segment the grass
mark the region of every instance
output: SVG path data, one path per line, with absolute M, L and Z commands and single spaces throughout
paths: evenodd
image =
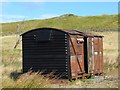
M 3 77 L 2 83 L 3 82 L 5 82 L 1 85 L 5 88 L 49 88 L 50 86 L 48 84 L 48 80 L 49 79 L 45 78 L 37 73 L 31 73 L 33 74 L 27 73 L 22 75 L 16 80 L 14 80 L 8 77 Z
M 21 76 L 16 80 L 13 80 L 15 79 L 10 77 L 11 73 L 17 72 L 21 72 L 22 68 L 22 47 L 21 43 L 18 45 L 16 49 L 14 49 L 14 46 L 16 41 L 16 37 L 15 35 L 11 35 L 9 36 L 2 36 L 2 62 L 0 72 L 2 72 L 2 79 L 3 87 L 8 88 L 16 87 L 17 88 L 23 87 L 26 88 L 41 88 L 41 87 L 43 88 L 50 84 L 47 78 L 44 78 L 44 77 L 40 75 L 40 77 L 38 74 L 34 73 L 31 75 L 27 73 L 28 74 L 24 74 Z M 104 67 L 105 65 L 104 69 L 105 73 L 110 73 L 113 69 L 113 71 L 117 69 L 115 68 L 118 68 L 118 32 L 96 32 L 94 33 L 100 34 L 104 36 L 104 41 L 103 39 L 104 45 L 104 64 L 105 62 Z M 74 85 L 74 82 L 73 83 Z
M 8 35 L 16 33 L 17 26 L 19 23 L 19 30 L 21 34 L 22 32 L 36 28 L 45 27 L 52 27 L 56 28 L 73 29 L 87 30 L 98 31 L 114 31 L 118 30 L 118 15 L 109 15 L 93 16 L 88 16 L 82 17 L 84 16 L 78 16 L 70 14 L 66 14 L 61 16 L 48 19 L 40 20 L 32 20 L 21 22 L 6 23 L 0 24 L 1 26 L 2 24 L 2 35 Z

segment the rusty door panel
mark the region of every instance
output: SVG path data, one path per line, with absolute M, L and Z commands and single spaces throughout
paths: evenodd
M 81 74 L 84 70 L 84 54 L 83 47 L 84 43 L 82 42 L 77 41 L 77 40 L 81 40 L 84 38 L 77 36 L 71 36 L 72 43 L 71 41 L 72 44 L 70 44 L 71 58 L 70 62 L 71 60 L 71 71 L 72 77 L 73 77 L 77 78 L 80 72 Z M 72 45 L 73 43 L 73 47 Z M 76 51 L 76 55 L 75 53 Z M 74 49 L 76 50 L 73 50 Z
M 100 73 L 103 73 L 103 42 L 102 38 L 99 38 L 100 50 L 99 48 L 100 52 Z
M 97 60 L 98 56 L 96 55 L 94 55 L 94 74 L 97 74 L 98 70 L 97 66 L 98 68 L 98 58 Z
M 74 49 L 73 46 L 75 47 L 76 46 L 76 43 L 75 42 L 76 42 L 76 39 L 75 36 L 71 36 L 71 40 L 72 40 L 72 42 L 70 42 L 70 51 L 71 51 L 70 53 L 71 53 L 70 62 L 71 62 L 71 75 L 73 79 L 74 77 L 77 77 L 77 60 L 76 60 L 75 52 L 76 52 L 76 48 L 74 53 Z M 72 45 L 74 45 L 72 46 Z
M 94 64 L 95 62 L 94 66 L 95 70 L 94 71 L 95 74 L 99 74 L 103 73 L 103 41 L 101 37 L 94 37 Z
M 71 71 L 72 77 L 76 77 L 77 75 L 77 64 L 76 57 L 75 56 L 71 56 Z
M 94 63 L 95 61 L 94 69 L 95 67 L 94 73 L 97 74 L 99 73 L 100 66 L 99 53 L 99 48 L 98 44 L 99 46 L 99 41 L 98 37 L 94 37 Z
M 71 60 L 72 58 L 71 63 L 71 73 L 73 78 L 77 78 L 80 71 L 81 72 L 80 68 L 79 70 L 79 66 L 75 56 L 71 56 Z
M 83 50 L 82 44 L 77 44 L 77 50 L 78 48 L 77 53 L 78 55 L 82 55 L 82 48 Z
M 94 51 L 97 52 L 99 51 L 98 44 L 99 42 L 97 37 L 94 37 Z
M 89 37 L 87 40 L 88 48 L 87 46 L 88 52 L 88 71 L 89 73 L 93 73 L 94 67 L 94 50 L 93 37 Z

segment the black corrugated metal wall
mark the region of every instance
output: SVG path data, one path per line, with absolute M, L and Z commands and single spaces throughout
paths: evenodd
M 23 55 L 23 72 L 26 72 L 30 70 L 35 71 L 44 71 L 44 73 L 56 72 L 55 73 L 55 74 L 64 75 L 64 76 L 68 76 L 70 62 L 69 63 L 70 57 L 69 52 L 69 44 L 68 35 L 64 32 L 58 30 L 48 29 L 41 29 L 43 28 L 31 31 L 30 31 L 22 35 L 22 39 Z

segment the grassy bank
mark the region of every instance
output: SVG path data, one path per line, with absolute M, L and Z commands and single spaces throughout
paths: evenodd
M 30 30 L 35 28 L 46 27 L 60 28 L 69 29 L 77 29 L 81 30 L 94 31 L 117 31 L 118 29 L 118 15 L 108 15 L 92 16 L 88 16 L 82 17 L 84 16 L 78 16 L 71 14 L 66 14 L 61 16 L 48 19 L 40 20 L 35 20 L 23 21 L 19 22 L 7 23 L 0 24 L 1 26 L 2 24 L 2 34 L 5 35 L 12 34 L 16 33 L 17 26 L 19 23 L 19 28 L 18 28 L 20 32 L 21 33 L 25 31 Z

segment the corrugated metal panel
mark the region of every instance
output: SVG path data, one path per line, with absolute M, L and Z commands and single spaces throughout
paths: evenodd
M 23 34 L 22 38 L 23 44 L 23 72 L 27 72 L 28 70 L 37 71 L 43 71 L 47 73 L 49 73 L 53 71 L 53 72 L 57 72 L 54 74 L 62 74 L 60 75 L 64 74 L 64 76 L 68 75 L 68 58 L 69 60 L 68 53 L 68 41 L 67 34 L 59 31 L 54 30 L 36 30 L 31 32 L 30 32 L 26 34 Z M 45 31 L 47 33 L 48 31 L 48 36 L 47 38 L 42 40 L 42 38 L 45 38 L 43 33 Z M 36 37 L 37 35 L 37 39 L 36 41 Z M 51 32 L 53 33 L 50 33 Z M 50 40 L 47 40 L 48 39 Z

